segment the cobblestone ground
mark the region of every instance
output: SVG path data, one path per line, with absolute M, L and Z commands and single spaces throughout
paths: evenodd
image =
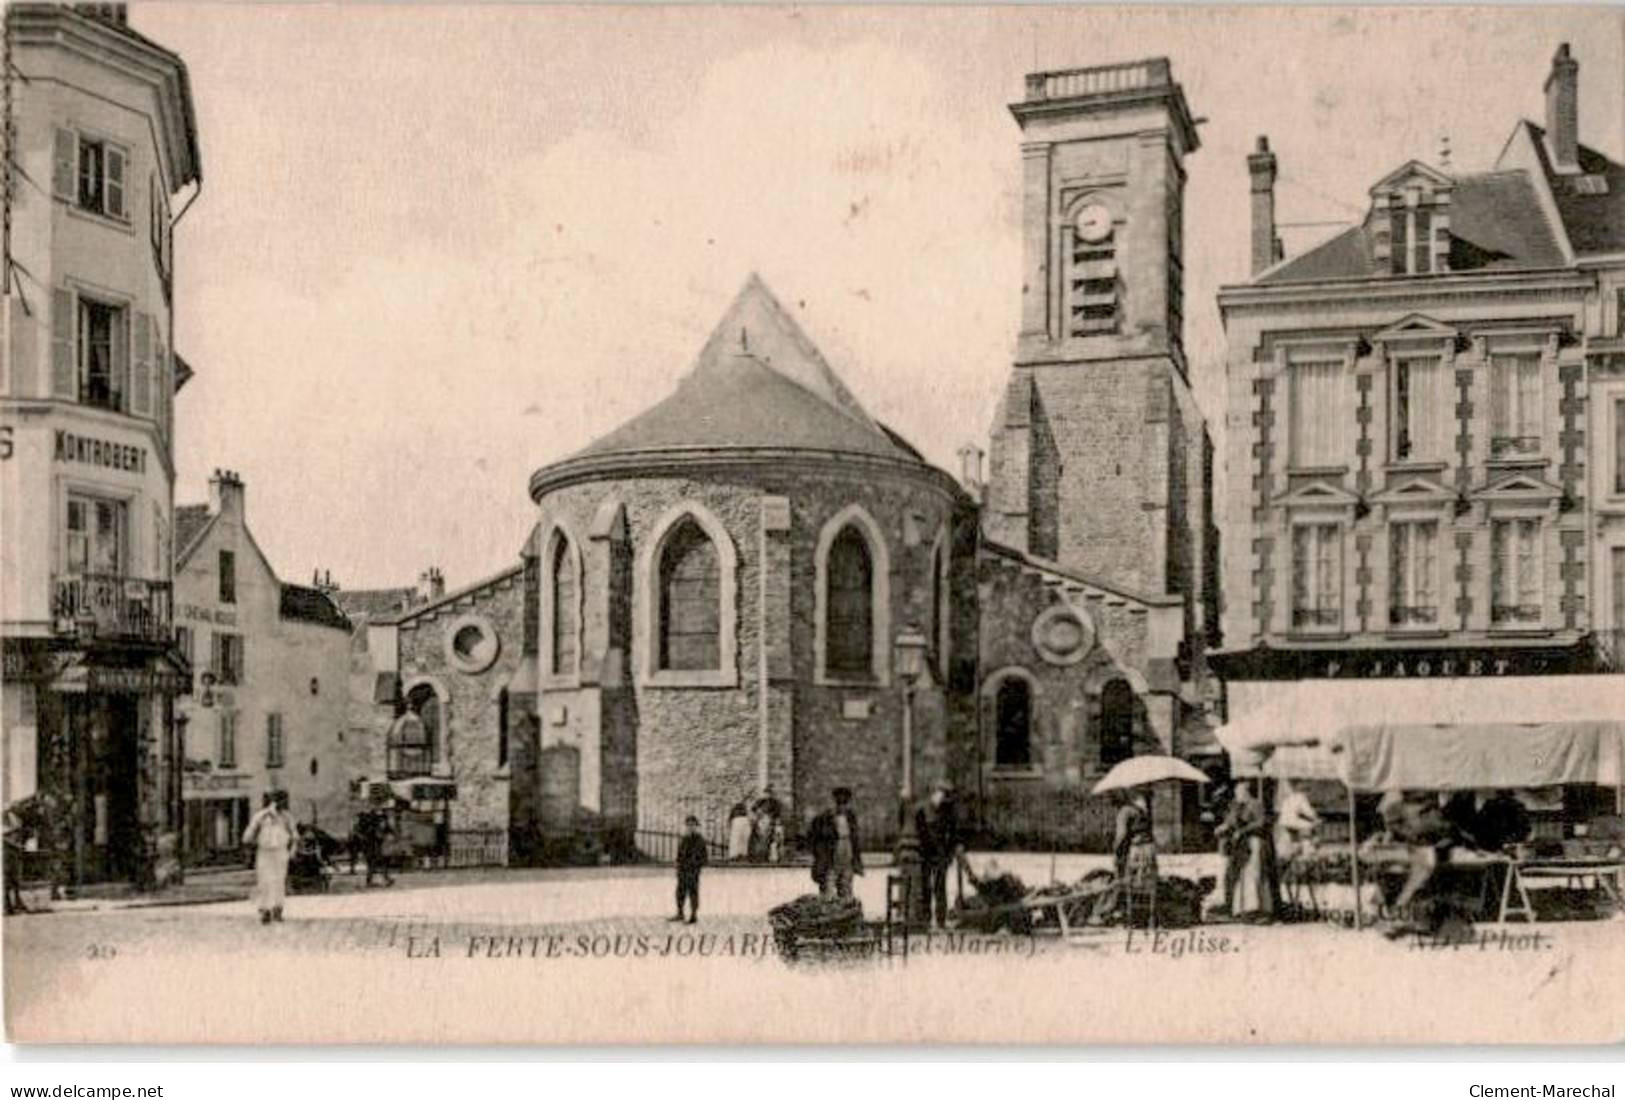
M 1067 944 L 1023 937 L 932 937 L 906 958 L 845 960 L 843 965 L 787 965 L 773 954 L 766 912 L 811 888 L 804 866 L 782 870 L 714 868 L 703 878 L 701 918 L 695 926 L 667 923 L 674 902 L 670 869 L 649 868 L 411 877 L 398 888 L 290 898 L 286 923 L 262 926 L 248 902 L 53 913 L 6 918 L 4 943 L 8 1025 L 15 1036 L 128 1040 L 316 1041 L 402 1039 L 431 1042 L 773 1039 L 1071 1040 L 1176 1037 L 1189 1041 L 1419 1040 L 1427 1036 L 1540 1040 L 1618 1037 L 1618 1022 L 1592 1020 L 1583 1013 L 1625 969 L 1625 921 L 1483 930 L 1486 939 L 1464 947 L 1433 949 L 1333 926 L 1212 926 L 1150 940 L 1110 928 Z M 1050 857 L 1009 855 L 999 862 L 1033 885 L 1050 880 Z M 856 883 L 867 914 L 882 913 L 885 871 L 879 868 Z M 1087 856 L 1055 860 L 1055 878 L 1070 882 L 1101 861 Z M 1174 857 L 1170 874 L 1214 873 L 1209 859 Z

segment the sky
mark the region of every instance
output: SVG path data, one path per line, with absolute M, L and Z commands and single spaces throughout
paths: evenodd
M 1247 277 L 1248 151 L 1266 133 L 1281 162 L 1276 208 L 1290 255 L 1361 216 L 1369 185 L 1412 157 L 1435 163 L 1446 134 L 1457 171 L 1489 168 L 1520 117 L 1543 117 L 1542 85 L 1558 42 L 1569 41 L 1580 63 L 1581 140 L 1618 159 L 1625 155 L 1625 14 L 1611 8 L 1271 9 L 395 6 L 133 4 L 131 25 L 183 55 L 196 101 L 205 184 L 176 232 L 176 348 L 199 372 L 178 398 L 178 502 L 204 501 L 212 468 L 239 471 L 255 536 L 285 580 L 304 581 L 319 567 L 347 588 L 407 584 L 434 565 L 454 588 L 510 566 L 535 517 L 525 484 L 535 468 L 564 457 L 668 394 L 750 272 L 760 272 L 868 410 L 950 471 L 964 442 L 983 447 L 1014 347 L 1019 305 L 1019 132 L 1006 106 L 1021 97 L 1024 73 L 1167 55 L 1201 126 L 1202 147 L 1187 160 L 1187 343 L 1198 397 L 1217 435 L 1224 346 L 1214 293 Z

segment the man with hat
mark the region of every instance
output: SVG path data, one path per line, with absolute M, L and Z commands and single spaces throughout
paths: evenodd
M 824 898 L 851 899 L 853 876 L 863 874 L 856 816 L 851 806 L 852 791 L 845 787 L 836 787 L 831 794 L 833 804 L 814 818 L 809 828 L 808 842 L 813 858 L 812 876 Z
M 916 812 L 915 824 L 919 845 L 929 915 L 939 927 L 945 927 L 948 914 L 947 877 L 949 868 L 963 857 L 964 849 L 961 836 L 954 787 L 951 781 L 943 778 L 935 784 L 927 801 Z

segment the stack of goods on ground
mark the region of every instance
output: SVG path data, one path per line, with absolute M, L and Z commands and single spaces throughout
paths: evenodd
M 786 959 L 794 959 L 807 947 L 837 945 L 854 938 L 863 929 L 863 914 L 861 903 L 854 898 L 826 898 L 816 894 L 808 894 L 770 910 L 769 917 L 779 955 Z
M 1125 919 L 1120 892 L 1111 871 L 1098 868 L 1072 883 L 1055 882 L 1038 888 L 1028 888 L 1017 875 L 1005 872 L 972 879 L 976 891 L 962 899 L 958 912 L 960 927 L 989 934 L 1004 931 L 1024 935 L 1052 923 L 1048 905 L 1065 905 L 1070 926 L 1115 924 Z M 1216 880 L 1211 876 L 1196 880 L 1169 875 L 1158 879 L 1155 919 L 1159 927 L 1182 928 L 1200 923 L 1203 899 L 1215 888 Z M 1144 924 L 1150 920 L 1150 906 L 1133 906 L 1135 923 Z
M 1018 935 L 1032 932 L 1032 913 L 1020 904 L 1029 894 L 1029 890 L 1019 877 L 1012 873 L 1005 872 L 972 879 L 974 892 L 962 898 L 958 910 L 959 923 L 962 928 L 985 933 L 994 933 L 1007 930 Z

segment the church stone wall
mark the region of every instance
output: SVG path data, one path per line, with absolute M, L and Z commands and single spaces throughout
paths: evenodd
M 954 500 L 936 476 L 915 478 L 828 467 L 763 464 L 746 470 L 582 483 L 548 492 L 540 502 L 542 531 L 557 519 L 583 539 L 607 507 L 624 509 L 626 550 L 636 564 L 621 585 L 644 586 L 641 553 L 670 509 L 682 502 L 700 503 L 722 523 L 736 553 L 737 683 L 721 687 L 658 686 L 639 676 L 646 654 L 583 653 L 584 680 L 596 666 L 615 673 L 596 682 L 542 689 L 542 744 L 575 743 L 589 753 L 615 746 L 635 757 L 636 815 L 654 827 L 692 812 L 704 820 L 721 820 L 734 802 L 760 790 L 764 717 L 767 731 L 767 779 L 790 808 L 792 829 L 824 803 L 833 785 L 852 786 L 866 833 L 887 838 L 894 832 L 901 777 L 902 688 L 897 684 L 834 686 L 815 683 L 817 548 L 823 525 L 849 505 L 860 504 L 881 528 L 889 561 L 890 632 L 893 637 L 911 622 L 929 630 L 932 551 L 939 531 L 951 529 Z M 949 712 L 940 674 L 916 693 L 916 788 L 950 771 L 944 734 Z M 594 558 L 586 556 L 584 635 L 609 650 L 614 618 L 628 616 L 636 602 L 592 574 Z M 625 693 L 616 705 L 594 709 L 598 726 L 589 730 L 579 694 L 613 690 Z M 953 631 L 956 646 L 969 647 L 960 659 L 974 660 L 974 626 L 961 614 Z M 766 646 L 767 697 L 762 696 L 764 642 Z M 966 568 L 955 570 L 963 586 L 970 576 Z M 963 724 L 970 715 L 962 706 L 955 719 Z M 774 517 L 787 509 L 787 528 Z

